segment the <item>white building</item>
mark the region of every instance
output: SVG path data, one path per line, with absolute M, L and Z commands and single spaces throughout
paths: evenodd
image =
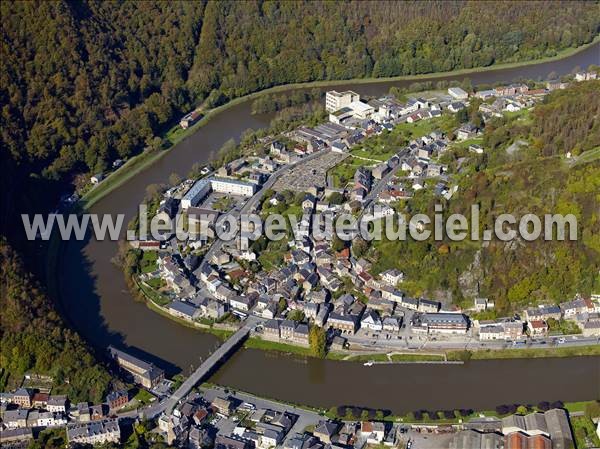
M 211 178 L 210 182 L 213 191 L 227 194 L 245 196 L 249 197 L 254 195 L 256 187 L 256 185 L 252 183 L 241 181 L 234 179 L 220 178 L 214 177 L 216 178 Z
M 461 88 L 459 87 L 452 87 L 448 89 L 448 94 L 457 100 L 466 100 L 468 97 L 468 93 Z
M 356 118 L 363 119 L 367 119 L 371 117 L 375 113 L 375 109 L 371 106 L 361 101 L 354 101 L 347 106 L 352 110 L 352 115 Z
M 182 210 L 186 210 L 190 207 L 195 206 L 210 192 L 211 187 L 211 183 L 206 179 L 201 179 L 194 184 L 186 193 L 183 197 L 181 201 Z
M 381 273 L 380 276 L 381 280 L 388 284 L 392 286 L 396 286 L 400 282 L 402 282 L 404 278 L 404 273 L 396 269 L 390 269 Z
M 333 112 L 351 104 L 352 102 L 360 101 L 360 95 L 352 91 L 337 92 L 336 90 L 326 92 L 326 110 L 329 112 Z
M 597 79 L 597 73 L 593 72 L 577 72 L 575 76 L 575 80 L 579 82 L 582 81 L 594 80 Z

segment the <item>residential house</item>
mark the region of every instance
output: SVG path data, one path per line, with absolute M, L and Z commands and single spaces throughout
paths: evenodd
M 448 109 L 450 112 L 455 113 L 465 108 L 466 107 L 464 103 L 460 102 L 452 102 L 449 106 L 448 104 Z
M 525 314 L 528 321 L 537 320 L 542 320 L 546 321 L 551 318 L 557 320 L 561 319 L 562 313 L 560 307 L 551 305 L 549 306 L 540 306 L 526 309 Z
M 255 305 L 257 297 L 253 295 L 241 296 L 236 295 L 229 298 L 229 303 L 232 308 L 246 312 L 248 312 Z
M 405 307 L 404 303 L 406 299 L 403 292 L 399 290 L 392 288 L 393 287 L 384 286 L 381 291 L 382 298 L 399 304 Z M 414 300 L 415 302 L 415 306 L 414 310 L 417 310 L 418 306 L 418 300 Z
M 564 315 L 565 319 L 571 319 L 577 315 L 588 312 L 588 304 L 584 298 L 580 297 L 570 301 L 560 304 L 560 307 Z
M 494 302 L 490 300 L 487 298 L 475 298 L 474 301 L 474 309 L 479 312 L 494 308 Z
M 379 275 L 382 281 L 393 287 L 404 280 L 404 273 L 399 270 L 395 269 L 390 269 L 383 272 Z
M 32 407 L 37 408 L 45 409 L 47 405 L 49 397 L 48 393 L 47 393 L 38 392 L 34 393 L 31 401 L 32 405 Z
M 88 402 L 81 402 L 77 404 L 76 409 L 76 415 L 79 422 L 88 422 L 91 420 L 91 416 L 90 409 Z
M 9 428 L 1 431 L 0 434 L 0 445 L 10 447 L 14 444 L 19 447 L 24 444 L 33 439 L 33 434 L 32 429 L 28 428 Z
M 320 439 L 324 443 L 331 444 L 333 438 L 337 433 L 340 426 L 337 422 L 331 421 L 319 421 L 315 427 L 313 432 L 314 436 Z
M 199 317 L 201 313 L 200 309 L 191 304 L 184 301 L 175 300 L 168 304 L 168 312 L 175 317 L 189 321 L 192 321 Z
M 294 343 L 304 346 L 309 346 L 309 328 L 307 324 L 301 323 L 296 326 L 294 330 L 292 339 Z
M 353 334 L 356 332 L 358 324 L 358 317 L 354 315 L 346 314 L 342 314 L 338 312 L 332 312 L 328 317 L 327 322 L 328 326 L 334 329 L 338 329 L 344 333 L 349 333 Z
M 23 408 L 30 408 L 32 404 L 31 403 L 31 397 L 32 399 L 31 393 L 28 389 L 24 388 L 18 388 L 14 393 L 12 398 L 12 402 Z
M 224 416 L 228 416 L 232 413 L 234 409 L 232 401 L 227 398 L 217 397 L 212 401 L 211 405 L 216 412 Z
M 280 336 L 280 330 L 279 321 L 275 319 L 268 319 L 263 325 L 263 334 L 264 338 L 271 340 L 279 340 Z
M 51 395 L 48 399 L 46 409 L 51 412 L 60 412 L 65 413 L 67 410 L 68 400 L 65 395 Z
M 19 408 L 14 410 L 6 410 L 3 415 L 3 422 L 9 429 L 22 428 L 27 427 L 27 420 L 29 413 L 28 409 Z
M 115 410 L 120 408 L 129 402 L 129 396 L 127 390 L 118 390 L 112 392 L 108 394 L 106 398 L 106 402 L 108 406 L 111 410 Z
M 117 417 L 108 419 L 86 423 L 71 424 L 67 426 L 67 439 L 70 444 L 89 444 L 94 445 L 99 444 L 110 443 L 108 442 L 119 444 L 121 434 Z
M 280 336 L 282 339 L 291 340 L 293 339 L 295 326 L 295 322 L 291 320 L 282 320 L 280 323 L 279 327 L 280 331 Z
M 471 123 L 467 123 L 463 125 L 456 131 L 456 135 L 458 140 L 466 140 L 468 139 L 476 136 L 478 129 Z
M 441 305 L 438 301 L 429 300 L 425 299 L 420 299 L 418 305 L 418 311 L 423 312 L 436 313 L 440 309 Z
M 412 310 L 418 310 L 419 300 L 415 298 L 411 298 L 403 296 L 399 302 L 399 305 L 405 308 Z
M 548 330 L 548 324 L 543 320 L 531 320 L 527 322 L 528 329 L 529 331 L 531 336 L 542 336 L 547 334 Z
M 362 421 L 361 424 L 361 432 L 362 436 L 366 437 L 367 444 L 373 444 L 377 445 L 382 444 L 385 437 L 385 426 L 383 422 Z
M 400 330 L 400 323 L 398 319 L 398 318 L 389 316 L 391 317 L 386 317 L 383 319 L 382 326 L 384 331 L 392 333 L 398 333 Z
M 362 328 L 368 329 L 372 331 L 382 331 L 383 327 L 381 319 L 376 311 L 372 310 L 367 310 L 363 315 L 362 319 L 360 324 Z

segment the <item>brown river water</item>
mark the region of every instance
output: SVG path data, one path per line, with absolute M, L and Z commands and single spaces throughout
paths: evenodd
M 232 387 L 268 397 L 315 406 L 358 405 L 392 410 L 399 413 L 418 409 L 491 408 L 503 403 L 535 403 L 545 400 L 576 401 L 600 397 L 600 357 L 517 360 L 471 361 L 464 365 L 377 365 L 370 367 L 355 363 L 299 358 L 255 350 L 240 350 L 210 380 Z M 163 367 L 171 374 L 186 373 L 220 343 L 214 336 L 187 328 L 153 312 L 142 303 L 134 301 L 126 288 L 122 272 L 110 262 L 117 249 L 116 242 L 90 240 L 86 242 L 71 241 L 64 245 L 58 261 L 60 301 L 68 322 L 101 352 L 110 344 L 125 348 Z M 218 148 L 230 138 L 238 139 L 243 130 L 268 126 L 271 116 L 251 115 L 251 102 L 243 102 L 214 117 L 197 132 L 171 150 L 163 158 L 95 204 L 91 213 L 126 214 L 125 224 L 132 217 L 144 196 L 147 184 L 166 182 L 172 172 L 185 176 L 195 162 L 207 162 Z M 553 71 L 562 76 L 578 66 L 584 68 L 591 64 L 600 64 L 600 43 L 565 59 L 517 68 L 468 74 L 473 84 L 516 81 L 523 78 L 544 79 Z M 342 82 L 335 89 L 352 89 L 364 95 L 379 95 L 387 92 L 391 86 L 407 86 L 413 80 L 352 85 Z M 466 74 L 435 79 L 462 80 Z

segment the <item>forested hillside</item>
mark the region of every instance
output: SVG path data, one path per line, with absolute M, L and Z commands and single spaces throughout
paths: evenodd
M 97 363 L 77 334 L 67 329 L 50 301 L 23 267 L 19 258 L 4 240 L 0 241 L 0 390 L 5 391 L 7 385 L 18 386 L 25 372 L 52 375 L 59 391 L 69 395 L 71 401 L 102 401 L 108 389 L 110 377 L 107 371 Z
M 16 165 L 54 180 L 73 173 L 104 170 L 115 158 L 130 156 L 149 144 L 157 145 L 156 137 L 175 117 L 208 99 L 209 105 L 277 84 L 315 80 L 414 74 L 484 66 L 500 62 L 527 60 L 555 54 L 559 50 L 589 42 L 599 32 L 600 16 L 599 4 L 592 2 L 468 2 L 301 2 L 283 1 L 260 2 L 2 2 L 2 42 L 3 68 L 0 95 L 2 102 L 2 146 Z
M 525 214 L 574 214 L 578 224 L 578 241 L 546 241 L 541 238 L 531 242 L 520 239 L 511 242 L 493 241 L 431 242 L 382 242 L 375 245 L 370 254 L 380 270 L 396 267 L 406 272 L 408 280 L 405 284 L 412 294 L 437 296 L 448 291 L 452 292 L 452 301 L 470 307 L 473 295 L 493 298 L 500 313 L 511 312 L 529 304 L 565 301 L 577 293 L 587 294 L 600 289 L 600 219 L 598 208 L 600 201 L 600 81 L 575 84 L 566 90 L 553 92 L 527 116 L 496 119 L 486 126 L 483 142 L 484 154 L 476 156 L 463 149 L 448 153 L 445 160 L 456 172 L 460 160 L 459 174 L 454 179 L 460 188 L 450 201 L 434 196 L 432 189 L 417 192 L 414 199 L 406 205 L 406 212 L 434 214 L 434 204 L 443 204 L 446 217 L 455 212 L 470 217 L 471 204 L 480 206 L 480 229 L 493 229 L 494 219 L 500 214 L 511 213 L 518 219 Z M 529 142 L 515 151 L 506 151 L 516 141 Z M 580 157 L 565 158 L 568 152 Z

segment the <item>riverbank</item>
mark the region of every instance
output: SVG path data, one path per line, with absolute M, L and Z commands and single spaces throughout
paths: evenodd
M 581 346 L 558 346 L 550 348 L 533 348 L 511 349 L 494 349 L 470 351 L 466 355 L 465 351 L 447 351 L 448 360 L 498 360 L 502 359 L 543 358 L 579 357 L 596 356 L 600 356 L 600 345 L 583 345 Z
M 168 142 L 165 149 L 159 150 L 148 150 L 128 160 L 124 165 L 108 176 L 105 180 L 88 192 L 80 199 L 81 208 L 88 209 L 103 198 L 135 176 L 155 163 L 171 151 L 181 142 L 209 123 L 212 118 L 243 102 L 254 100 L 262 96 L 291 90 L 330 87 L 345 84 L 371 84 L 391 82 L 433 80 L 472 74 L 524 67 L 556 61 L 570 57 L 591 47 L 600 42 L 600 36 L 596 36 L 593 41 L 582 46 L 561 51 L 555 56 L 520 62 L 495 64 L 491 66 L 415 75 L 377 78 L 359 78 L 344 80 L 326 80 L 279 85 L 230 100 L 226 104 L 204 111 L 202 107 L 203 116 L 193 125 L 184 131 L 177 123 L 161 136 Z
M 403 414 L 394 414 L 387 411 L 361 407 L 348 404 L 327 409 L 267 397 L 209 382 L 204 382 L 198 387 L 199 391 L 214 388 L 229 392 L 233 395 L 240 394 L 258 399 L 270 401 L 281 405 L 313 412 L 330 419 L 354 421 L 368 418 L 392 423 L 418 426 L 455 425 L 462 424 L 472 419 L 487 418 L 495 418 L 499 419 L 519 412 L 515 410 L 520 406 L 525 408 L 527 413 L 544 411 L 544 404 L 511 404 L 510 406 L 498 405 L 506 408 L 507 413 L 498 413 L 504 410 L 474 410 L 470 409 L 441 411 L 437 410 L 417 410 Z M 589 401 L 567 402 L 556 401 L 555 403 L 547 403 L 548 407 L 558 406 L 564 409 L 572 416 L 582 416 L 588 408 L 594 404 L 594 399 Z M 452 417 L 446 416 L 452 413 Z

